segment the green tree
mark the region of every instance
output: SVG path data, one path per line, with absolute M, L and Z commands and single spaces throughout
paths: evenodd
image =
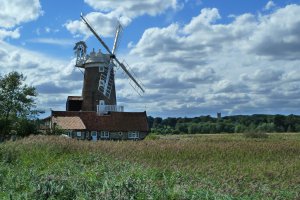
M 147 119 L 149 128 L 151 129 L 153 126 L 154 118 L 152 116 L 148 116 Z
M 278 132 L 285 132 L 285 116 L 283 115 L 275 115 L 274 118 L 274 122 L 275 130 Z
M 34 97 L 36 97 L 37 93 L 34 87 L 28 86 L 24 83 L 25 79 L 24 75 L 17 72 L 11 72 L 3 77 L 0 75 L 0 119 L 4 120 L 1 132 L 7 134 L 18 119 L 26 119 L 33 114 L 37 114 L 37 111 L 32 109 L 36 106 L 35 105 Z
M 176 130 L 177 130 L 181 133 L 188 133 L 188 125 L 185 123 L 177 123 L 176 126 Z
M 162 126 L 162 118 L 160 117 L 156 117 L 155 119 L 154 117 L 153 124 L 153 128 L 158 128 Z

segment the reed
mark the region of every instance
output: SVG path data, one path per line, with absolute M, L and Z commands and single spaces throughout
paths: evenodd
M 267 139 L 258 139 L 246 138 L 242 135 L 228 135 L 174 136 L 136 142 L 130 141 L 102 141 L 96 142 L 68 139 L 57 136 L 33 136 L 14 142 L 9 142 L 0 145 L 0 199 L 18 199 L 22 198 L 33 199 L 131 199 L 215 199 L 295 199 L 300 198 L 300 134 L 271 134 Z

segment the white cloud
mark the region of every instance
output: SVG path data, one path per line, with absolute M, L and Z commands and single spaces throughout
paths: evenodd
M 133 1 L 129 0 L 121 1 L 108 1 L 86 0 L 84 1 L 99 12 L 92 12 L 87 14 L 86 17 L 91 24 L 99 34 L 106 37 L 114 35 L 116 26 L 118 21 L 125 27 L 131 23 L 136 17 L 148 14 L 148 15 L 155 16 L 164 12 L 168 9 L 177 9 L 178 5 L 177 0 L 164 0 L 166 1 L 155 0 Z M 65 26 L 70 32 L 76 36 L 80 35 L 84 35 L 86 37 L 90 36 L 91 34 L 84 24 L 79 19 L 74 21 L 68 21 Z
M 300 6 L 293 4 L 277 10 L 273 13 L 269 15 L 263 16 L 260 18 L 256 28 L 253 32 L 249 39 L 250 41 L 247 46 L 251 52 L 261 55 L 268 56 L 273 59 L 298 59 L 300 51 L 300 40 L 299 36 L 300 30 Z
M 41 15 L 43 14 L 39 0 L 2 0 L 0 8 L 1 8 L 0 17 L 0 27 L 5 28 L 12 28 L 22 23 L 31 21 L 36 19 Z
M 184 31 L 184 32 L 189 33 L 191 33 L 198 30 L 200 28 L 204 26 L 206 27 L 207 26 L 213 23 L 217 20 L 221 18 L 220 13 L 219 15 L 218 9 L 214 8 L 210 9 L 211 8 L 204 8 L 203 10 L 202 8 L 200 15 L 197 15 L 199 16 L 193 18 L 189 24 L 185 26 Z
M 20 35 L 19 28 L 16 29 L 11 31 L 12 30 L 1 29 L 0 27 L 0 40 L 3 40 L 5 38 L 9 38 L 16 39 L 20 37 Z
M 67 39 L 51 38 L 36 38 L 28 40 L 27 39 L 28 42 L 37 43 L 48 44 L 62 46 L 70 46 L 74 45 L 75 41 L 71 39 Z
M 177 8 L 177 0 L 163 0 L 165 1 L 157 0 L 152 0 L 134 1 L 130 0 L 114 1 L 110 1 L 106 0 L 102 1 L 94 0 L 85 0 L 85 2 L 95 9 L 96 9 L 102 12 L 113 12 L 118 13 L 119 16 L 126 16 L 132 19 L 133 18 L 146 14 L 153 16 L 163 13 L 165 10 L 170 8 L 175 9 Z
M 282 77 L 283 72 L 282 71 L 269 69 L 268 70 L 264 69 L 258 69 L 252 74 L 242 74 L 241 76 L 243 81 L 252 81 L 257 82 L 268 83 L 278 81 L 280 81 Z
M 300 83 L 299 70 L 295 71 L 300 65 L 300 40 L 299 36 L 300 24 L 300 5 L 288 5 L 271 13 L 254 15 L 249 13 L 245 13 L 234 17 L 231 23 L 222 24 L 217 21 L 221 16 L 216 8 L 202 9 L 198 16 L 193 17 L 189 23 L 181 26 L 175 23 L 163 28 L 153 27 L 146 30 L 139 41 L 135 45 L 131 44 L 131 50 L 129 60 L 132 66 L 139 71 L 139 77 L 146 82 L 147 91 L 151 94 L 137 101 L 150 107 L 151 112 L 166 112 L 171 113 L 172 109 L 179 114 L 184 112 L 184 110 L 199 114 L 214 113 L 220 111 L 228 114 L 267 113 L 274 112 L 295 113 L 292 103 L 288 103 L 291 99 L 300 98 L 300 90 L 295 86 Z M 132 97 L 127 97 L 127 102 L 134 101 L 134 106 L 137 100 Z M 120 99 L 124 97 L 121 92 Z M 276 109 L 280 105 L 282 109 Z
M 18 39 L 20 36 L 20 27 L 16 28 L 15 27 L 20 24 L 26 22 L 33 21 L 31 20 L 36 20 L 39 16 L 43 14 L 39 0 L 2 0 L 0 4 L 0 40 L 4 40 L 6 38 Z
M 272 8 L 276 6 L 276 4 L 272 1 L 268 1 L 268 3 L 266 4 L 264 9 L 266 10 L 270 10 Z
M 64 103 L 68 94 L 72 95 L 77 94 L 78 88 L 81 89 L 82 80 L 82 76 L 80 72 L 74 70 L 74 60 L 70 62 L 66 60 L 61 60 L 39 53 L 31 51 L 18 47 L 13 46 L 5 42 L 0 41 L 0 63 L 1 75 L 7 74 L 12 71 L 17 71 L 24 74 L 27 77 L 26 82 L 28 85 L 32 85 L 37 88 L 39 93 L 38 100 L 38 107 L 43 109 L 47 109 L 50 107 L 55 108 L 52 101 L 60 102 L 55 109 L 64 109 Z M 53 91 L 56 91 L 61 94 L 52 93 Z
M 115 32 L 116 26 L 118 22 L 118 18 L 114 14 L 114 13 L 105 14 L 98 12 L 91 12 L 85 16 L 90 24 L 91 24 L 98 34 L 105 37 L 112 36 Z M 64 26 L 73 34 L 76 35 L 81 34 L 85 35 L 85 38 L 93 34 L 91 32 L 84 23 L 80 20 L 74 20 L 76 21 L 71 21 L 67 22 Z M 123 21 L 123 25 L 127 25 L 128 22 Z

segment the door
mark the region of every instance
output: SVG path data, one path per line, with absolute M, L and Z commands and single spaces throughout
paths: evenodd
M 91 132 L 92 138 L 93 141 L 97 141 L 97 132 L 95 131 L 93 131 Z

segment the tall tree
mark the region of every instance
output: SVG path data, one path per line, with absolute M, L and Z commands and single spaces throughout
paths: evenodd
M 3 77 L 0 75 L 0 118 L 5 121 L 5 124 L 8 124 L 9 120 L 16 119 L 21 117 L 26 118 L 34 112 L 33 108 L 35 107 L 34 97 L 36 97 L 37 93 L 34 87 L 28 86 L 24 83 L 25 79 L 22 73 L 15 72 L 11 72 Z

